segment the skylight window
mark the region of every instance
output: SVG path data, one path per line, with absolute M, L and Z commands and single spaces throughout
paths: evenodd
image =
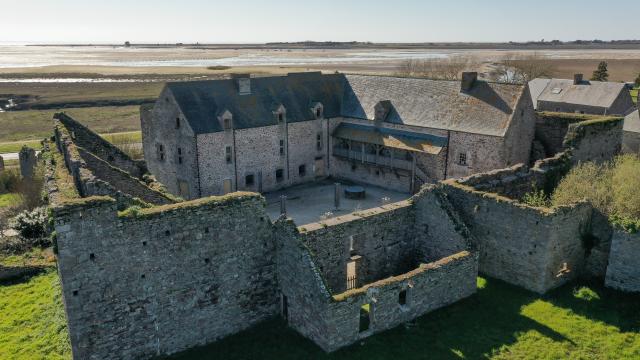
M 553 88 L 551 92 L 554 94 L 560 94 L 562 92 L 562 88 Z

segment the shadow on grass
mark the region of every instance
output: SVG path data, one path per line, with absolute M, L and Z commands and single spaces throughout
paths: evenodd
M 486 357 L 502 346 L 516 342 L 518 334 L 534 330 L 555 341 L 570 341 L 555 331 L 520 314 L 521 307 L 541 298 L 537 295 L 493 279 L 479 279 L 481 287 L 475 295 L 453 305 L 418 318 L 414 326 L 401 326 L 368 338 L 361 342 L 331 354 L 326 354 L 309 340 L 304 338 L 291 329 L 280 319 L 274 319 L 205 347 L 198 348 L 170 357 L 177 360 L 210 359 L 390 359 L 398 360 L 407 359 L 474 359 Z
M 31 278 L 40 274 L 51 268 L 47 266 L 14 266 L 8 267 L 0 265 L 0 286 L 8 286 L 28 282 Z
M 574 313 L 589 319 L 603 322 L 609 325 L 614 326 L 625 332 L 640 332 L 640 294 L 629 294 L 605 288 L 601 280 L 591 280 L 589 281 L 582 281 L 566 285 L 547 294 L 544 298 L 555 306 L 570 310 Z M 586 298 L 580 295 L 581 290 L 586 292 L 590 295 Z

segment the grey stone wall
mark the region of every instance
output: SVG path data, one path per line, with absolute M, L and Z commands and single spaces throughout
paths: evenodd
M 226 335 L 240 331 L 275 314 L 277 310 L 275 253 L 271 224 L 264 210 L 264 201 L 260 196 L 241 193 L 227 198 L 211 198 L 147 210 L 134 217 L 117 217 L 114 201 L 103 198 L 89 198 L 54 208 L 58 250 L 58 263 L 74 358 L 81 359 L 135 359 L 168 354 L 214 341 Z
M 31 179 L 34 177 L 35 169 L 37 162 L 36 154 L 35 150 L 24 145 L 19 152 L 19 160 L 21 176 L 27 179 Z
M 482 192 L 450 180 L 443 184 L 448 197 L 473 235 L 479 254 L 479 268 L 482 273 L 539 293 L 543 293 L 568 281 L 579 275 L 584 265 L 586 254 L 581 237 L 590 220 L 591 206 L 585 202 L 573 206 L 550 209 L 533 208 L 496 194 Z
M 79 146 L 114 165 L 130 174 L 134 177 L 141 178 L 147 171 L 145 162 L 132 160 L 128 155 L 112 144 L 105 140 L 100 136 L 64 113 L 58 113 L 54 115 L 54 119 L 58 120 L 68 131 L 74 143 Z
M 458 178 L 490 170 L 504 168 L 507 164 L 504 142 L 504 138 L 500 137 L 458 132 L 452 131 L 449 140 L 449 150 L 447 168 L 447 178 Z M 466 154 L 467 160 L 466 165 L 459 165 L 459 155 L 462 153 Z
M 342 292 L 347 289 L 347 264 L 354 256 L 358 256 L 357 267 L 357 287 L 387 277 L 404 273 L 416 267 L 417 259 L 413 251 L 414 247 L 414 234 L 412 230 L 415 220 L 415 215 L 413 207 L 410 202 L 405 201 L 324 221 L 320 224 L 311 224 L 305 225 L 301 235 L 302 240 L 314 256 L 314 260 L 326 280 L 330 290 L 333 294 Z M 353 237 L 353 251 L 350 251 L 350 237 Z
M 631 131 L 623 131 L 623 143 L 622 152 L 629 154 L 640 154 L 640 133 Z
M 571 151 L 572 159 L 574 163 L 590 161 L 601 162 L 608 161 L 612 159 L 621 152 L 622 144 L 624 117 L 618 118 L 608 118 L 586 121 L 569 125 L 569 128 L 563 146 Z
M 141 108 L 141 123 L 143 139 L 143 149 L 146 163 L 149 170 L 171 193 L 186 199 L 194 199 L 200 197 L 200 188 L 198 168 L 198 152 L 195 135 L 175 101 L 174 97 L 166 87 L 156 102 L 152 110 Z M 161 160 L 159 154 L 159 148 L 162 144 L 164 156 Z M 180 127 L 176 128 L 176 119 L 180 119 Z M 212 121 L 216 121 L 215 114 L 211 114 Z
M 611 250 L 608 267 L 606 273 L 605 286 L 628 292 L 640 292 L 640 233 L 633 234 L 617 229 L 614 233 L 611 245 Z
M 529 86 L 526 86 L 513 110 L 512 118 L 510 127 L 506 129 L 504 142 L 506 166 L 510 166 L 518 164 L 529 164 L 532 144 L 535 134 L 535 127 L 536 117 L 530 92 Z

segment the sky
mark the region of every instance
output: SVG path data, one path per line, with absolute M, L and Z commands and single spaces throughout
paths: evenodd
M 630 0 L 482 0 L 387 0 L 315 0 L 185 0 L 173 1 L 159 0 L 0 0 L 0 42 L 75 43 L 121 43 L 125 41 L 155 43 L 256 43 L 282 41 L 305 41 L 438 42 L 486 42 L 594 39 L 606 40 L 640 38 L 636 20 L 640 12 L 640 1 Z

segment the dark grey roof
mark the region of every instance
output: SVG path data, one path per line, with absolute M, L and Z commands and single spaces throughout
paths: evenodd
M 382 100 L 389 100 L 393 107 L 386 120 L 387 122 L 424 127 L 499 136 L 503 136 L 509 124 L 512 113 L 523 90 L 522 86 L 489 83 L 477 81 L 469 92 L 462 93 L 460 81 L 429 80 L 424 79 L 354 75 L 346 75 L 347 81 L 342 109 L 342 115 L 346 117 L 374 119 L 374 109 L 376 104 Z
M 251 95 L 239 95 L 235 80 L 219 80 L 192 82 L 168 83 L 167 87 L 173 94 L 192 128 L 197 134 L 222 131 L 216 115 L 227 109 L 233 114 L 234 127 L 240 129 L 272 125 L 277 124 L 272 112 L 280 104 L 285 105 L 288 122 L 312 120 L 315 116 L 310 110 L 315 102 L 322 103 L 325 118 L 331 118 L 339 116 L 374 120 L 375 105 L 382 101 L 390 101 L 390 111 L 385 121 L 393 123 L 498 136 L 503 136 L 509 124 L 512 112 L 523 90 L 522 86 L 489 83 L 478 81 L 468 93 L 460 93 L 460 81 L 447 81 L 377 76 L 307 73 L 273 77 L 251 78 Z
M 590 81 L 584 81 L 580 84 L 574 85 L 573 80 L 563 79 L 551 79 L 537 98 L 538 101 L 554 102 L 607 108 L 611 107 L 622 91 L 627 91 L 624 83 Z
M 229 110 L 233 117 L 234 128 L 243 129 L 277 124 L 273 112 L 280 104 L 285 105 L 287 122 L 296 122 L 314 119 L 314 115 L 311 110 L 314 101 L 322 103 L 325 117 L 334 117 L 339 116 L 344 77 L 336 74 L 324 75 L 317 73 L 305 73 L 286 76 L 251 78 L 251 95 L 239 95 L 236 81 L 232 79 L 168 83 L 167 86 L 173 95 L 190 125 L 196 134 L 216 132 L 223 130 L 216 116 L 225 110 Z
M 545 89 L 551 81 L 551 79 L 537 78 L 530 81 L 529 84 L 530 93 L 532 100 L 533 106 L 537 111 L 537 101 L 540 96 Z

